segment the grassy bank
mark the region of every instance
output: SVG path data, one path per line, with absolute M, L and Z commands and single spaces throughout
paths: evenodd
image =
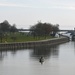
M 14 33 L 16 34 L 12 33 L 7 34 L 9 35 L 3 36 L 2 41 L 2 43 L 11 42 L 22 42 L 31 41 L 35 41 L 48 39 L 54 38 L 50 36 L 39 36 L 35 37 L 28 35 L 24 33 Z M 1 42 L 1 37 L 0 39 L 0 44 Z

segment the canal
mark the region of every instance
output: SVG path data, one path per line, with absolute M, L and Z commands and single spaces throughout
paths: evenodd
M 70 41 L 70 42 L 65 43 L 63 44 L 52 46 L 46 46 L 36 47 L 29 49 L 18 50 L 16 51 L 17 50 L 7 51 L 0 51 L 0 75 L 75 75 L 75 42 Z M 44 61 L 42 65 L 39 61 L 39 59 L 42 55 L 44 57 Z

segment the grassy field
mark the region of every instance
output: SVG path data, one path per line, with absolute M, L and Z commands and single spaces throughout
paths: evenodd
M 13 34 L 15 33 L 12 33 L 8 34 L 8 35 L 3 37 L 2 39 L 2 43 L 13 42 L 22 42 L 31 41 L 35 41 L 48 39 L 54 38 L 50 36 L 48 36 L 44 37 L 46 36 L 42 36 L 38 37 L 40 36 L 36 37 L 30 36 L 24 33 L 17 33 Z M 0 44 L 1 42 L 1 37 L 0 39 Z

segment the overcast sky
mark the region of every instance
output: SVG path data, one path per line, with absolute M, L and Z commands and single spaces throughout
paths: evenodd
M 18 28 L 28 28 L 32 25 L 36 24 L 38 21 L 51 23 L 54 24 L 58 24 L 60 25 L 60 29 L 74 29 L 75 25 L 75 0 L 0 0 L 0 22 L 3 22 L 4 20 L 8 20 L 10 24 L 14 24 L 15 23 Z

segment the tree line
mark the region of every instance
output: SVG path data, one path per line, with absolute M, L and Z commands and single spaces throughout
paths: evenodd
M 55 36 L 55 35 L 59 29 L 59 24 L 56 24 L 54 25 L 50 23 L 46 23 L 38 22 L 39 23 L 35 24 L 29 28 L 30 31 L 29 32 L 30 34 L 28 35 L 31 35 L 35 37 L 40 36 L 46 36 L 44 37 L 51 35 L 51 36 Z M 2 43 L 2 39 L 6 37 L 8 37 L 6 36 L 10 33 L 13 33 L 18 32 L 18 29 L 17 29 L 15 24 L 12 25 L 6 20 L 1 23 L 0 24 L 0 39 Z M 11 36 L 12 39 L 16 39 L 16 36 L 14 34 L 12 38 Z
M 5 22 L 4 20 L 1 24 L 0 22 L 0 33 L 12 32 L 16 32 L 17 30 L 16 25 L 15 24 L 11 25 L 9 23 L 6 19 Z
M 50 23 L 46 23 L 38 22 L 38 23 L 30 27 L 30 29 L 29 29 L 31 34 L 34 35 L 39 36 L 43 35 L 56 34 L 56 33 L 59 29 L 59 24 L 56 24 L 54 25 Z M 12 24 L 8 24 L 10 23 L 6 20 L 1 23 L 0 24 L 0 33 L 2 33 L 13 32 L 13 33 L 19 30 L 17 29 L 15 24 L 11 25 Z
M 46 23 L 38 22 L 38 23 L 30 27 L 30 31 L 31 29 L 30 33 L 35 37 L 36 36 L 49 36 L 47 35 L 55 36 L 55 35 L 59 29 L 59 24 L 56 24 L 54 25 L 50 23 Z
M 14 32 L 18 31 L 15 24 L 11 25 L 12 24 L 8 24 L 10 23 L 6 20 L 1 23 L 0 24 L 0 38 L 2 43 L 2 39 L 7 36 L 9 32 L 15 33 Z

